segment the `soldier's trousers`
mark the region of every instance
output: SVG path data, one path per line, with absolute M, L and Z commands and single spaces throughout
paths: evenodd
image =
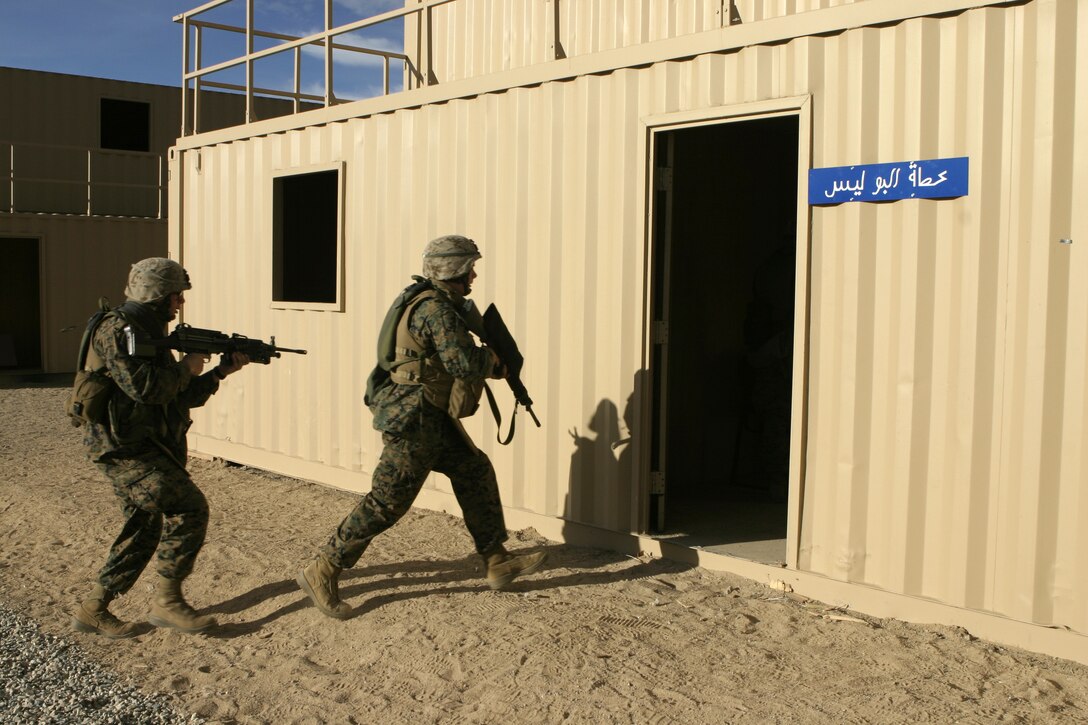
M 495 471 L 489 458 L 484 453 L 471 450 L 447 416 L 442 414 L 440 426 L 417 439 L 411 440 L 383 433 L 384 449 L 373 477 L 372 488 L 342 522 L 320 551 L 332 564 L 347 569 L 355 565 L 373 538 L 395 524 L 410 508 L 430 472 L 437 471 L 448 476 L 477 552 L 482 554 L 493 551 L 505 541 L 507 536 Z
M 121 595 L 132 587 L 153 556 L 158 552 L 157 572 L 167 579 L 182 580 L 190 574 L 206 535 L 209 513 L 206 497 L 193 482 L 187 472 L 164 454 L 156 452 L 98 464 L 98 469 L 112 482 L 115 493 L 121 499 L 125 521 L 122 531 L 111 547 L 106 563 L 99 572 L 98 581 L 106 590 Z

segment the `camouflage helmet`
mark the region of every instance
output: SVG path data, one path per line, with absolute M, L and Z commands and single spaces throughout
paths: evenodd
M 125 290 L 126 298 L 131 301 L 147 303 L 162 299 L 171 294 L 191 289 L 188 272 L 177 262 L 166 258 L 155 257 L 142 260 L 132 265 Z
M 474 241 L 466 237 L 458 235 L 445 235 L 429 242 L 424 250 L 422 272 L 424 277 L 437 280 L 446 280 L 455 279 L 468 273 L 474 262 L 483 257 Z

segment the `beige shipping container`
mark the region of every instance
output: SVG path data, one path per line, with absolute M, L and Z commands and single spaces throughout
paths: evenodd
M 497 466 L 509 527 L 533 526 L 549 538 L 657 553 L 744 575 L 880 616 L 957 624 L 985 637 L 1088 663 L 1088 460 L 1088 286 L 1075 282 L 1088 276 L 1088 13 L 1077 0 L 812 3 L 738 3 L 713 27 L 707 2 L 666 3 L 694 20 L 662 31 L 656 3 L 584 2 L 575 16 L 520 22 L 530 45 L 540 23 L 558 35 L 566 57 L 527 47 L 518 63 L 468 62 L 468 52 L 501 55 L 509 38 L 477 15 L 538 5 L 464 1 L 433 8 L 433 58 L 446 58 L 447 77 L 412 91 L 183 138 L 171 155 L 171 250 L 195 278 L 186 321 L 309 349 L 231 380 L 225 395 L 200 413 L 190 438 L 196 451 L 364 492 L 382 444 L 361 401 L 379 324 L 392 299 L 418 270 L 424 242 L 449 231 L 475 237 L 484 252 L 475 298 L 498 304 L 527 358 L 523 377 L 545 426 L 537 430 L 522 413 L 514 444 L 501 449 L 490 416 L 478 413 L 468 428 Z M 753 468 L 752 367 L 744 333 L 755 281 L 780 248 L 791 252 L 788 306 L 793 312 L 787 452 L 775 454 L 789 487 L 775 492 Z M 809 206 L 809 169 L 955 157 L 969 159 L 968 191 L 954 198 Z M 328 298 L 312 303 L 285 302 L 281 287 L 284 191 L 300 174 L 329 179 L 335 217 Z M 596 45 L 584 39 L 620 6 L 649 22 Z M 457 513 L 448 481 L 433 476 L 417 503 Z M 768 531 L 743 530 L 758 514 L 771 516 Z

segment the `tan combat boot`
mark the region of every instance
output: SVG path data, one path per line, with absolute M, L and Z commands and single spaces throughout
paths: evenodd
M 338 619 L 347 619 L 351 614 L 352 608 L 340 600 L 338 592 L 338 578 L 342 569 L 332 564 L 323 555 L 319 555 L 309 565 L 298 573 L 296 580 L 302 589 L 320 611 L 328 616 Z
M 104 589 L 101 585 L 95 585 L 90 596 L 82 601 L 74 612 L 71 623 L 75 630 L 86 633 L 99 634 L 111 639 L 121 639 L 133 637 L 137 634 L 137 625 L 120 620 L 108 611 L 108 606 L 113 598 L 113 594 Z
M 206 615 L 198 615 L 195 611 L 184 599 L 181 592 L 181 581 L 168 579 L 160 575 L 157 582 L 156 591 L 148 621 L 154 626 L 162 628 L 171 628 L 184 633 L 200 633 L 218 624 L 213 616 Z
M 523 574 L 530 574 L 538 570 L 547 558 L 547 554 L 542 552 L 520 555 L 512 555 L 501 546 L 497 550 L 484 556 L 486 571 L 486 577 L 489 587 L 494 590 L 500 590 L 504 588 L 517 577 Z

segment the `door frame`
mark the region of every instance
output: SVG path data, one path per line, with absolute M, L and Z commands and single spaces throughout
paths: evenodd
M 639 408 L 637 444 L 638 511 L 640 532 L 650 531 L 651 465 L 655 401 L 653 396 L 655 327 L 653 303 L 659 272 L 654 263 L 654 212 L 655 150 L 657 134 L 702 126 L 794 115 L 798 118 L 797 199 L 796 219 L 797 239 L 797 270 L 795 286 L 793 384 L 792 400 L 789 489 L 787 507 L 786 564 L 790 570 L 798 566 L 806 446 L 809 353 L 810 211 L 808 203 L 808 172 L 811 167 L 812 139 L 812 114 L 811 95 L 791 97 L 650 116 L 640 119 L 639 149 L 641 194 L 639 204 L 643 227 L 644 291 L 642 368 L 650 373 L 643 376 L 642 389 L 636 391 L 642 402 Z

